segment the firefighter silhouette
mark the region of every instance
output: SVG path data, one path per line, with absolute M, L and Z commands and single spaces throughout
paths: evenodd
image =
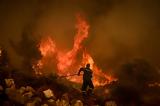
M 92 94 L 93 94 L 94 84 L 93 86 L 92 79 L 92 73 L 93 73 L 91 69 L 90 68 L 90 64 L 87 64 L 85 68 L 83 67 L 82 69 L 81 67 L 78 73 L 79 76 L 82 70 L 83 72 L 83 82 L 82 89 L 81 89 L 83 94 L 86 95 L 87 91 L 87 87 L 89 86 L 89 90 L 91 93 Z

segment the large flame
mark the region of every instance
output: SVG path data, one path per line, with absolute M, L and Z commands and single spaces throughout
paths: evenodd
M 93 79 L 94 85 L 101 86 L 106 85 L 104 84 L 108 84 L 114 80 L 116 80 L 116 79 L 112 77 L 109 75 L 108 75 L 105 73 L 99 68 L 97 66 L 94 62 L 94 61 L 90 54 L 86 52 L 83 53 L 83 57 L 82 64 L 84 65 L 88 63 L 90 63 L 91 67 L 91 68 L 93 71 Z
M 65 74 L 66 72 L 64 71 L 73 64 L 74 64 L 76 56 L 81 47 L 81 44 L 84 39 L 88 37 L 88 32 L 89 26 L 83 18 L 79 15 L 77 15 L 77 24 L 76 26 L 77 30 L 78 30 L 76 35 L 74 39 L 74 44 L 72 50 L 68 51 L 67 53 L 63 53 L 60 51 L 58 51 L 57 59 L 58 61 L 58 65 L 57 63 L 58 70 Z
M 44 74 L 43 73 L 42 69 L 44 68 L 45 64 L 56 64 L 57 68 L 57 72 L 56 73 L 60 76 L 65 76 L 69 75 L 76 74 L 81 66 L 85 66 L 88 62 L 89 63 L 91 64 L 91 68 L 93 71 L 93 82 L 95 86 L 102 86 L 109 83 L 114 80 L 113 78 L 105 73 L 100 69 L 96 66 L 93 59 L 89 53 L 87 53 L 86 48 L 83 52 L 82 60 L 81 62 L 77 59 L 77 55 L 80 50 L 84 50 L 80 48 L 84 47 L 82 45 L 83 40 L 88 37 L 88 34 L 89 26 L 85 19 L 78 15 L 77 18 L 77 25 L 76 23 L 77 34 L 75 35 L 73 47 L 70 51 L 66 52 L 62 52 L 62 50 L 58 48 L 56 48 L 56 44 L 54 40 L 50 37 L 44 38 L 42 39 L 39 45 L 39 49 L 41 53 L 42 57 L 37 63 L 33 65 L 33 68 L 36 74 L 40 75 Z M 82 81 L 82 77 L 75 76 L 71 76 L 69 77 L 65 77 L 69 80 L 74 82 L 81 83 Z M 53 59 L 54 56 L 56 60 L 56 63 L 48 62 L 48 60 Z M 74 64 L 77 62 L 79 62 L 79 64 Z

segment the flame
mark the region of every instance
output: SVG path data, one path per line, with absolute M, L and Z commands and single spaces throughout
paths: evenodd
M 2 56 L 2 50 L 0 48 L 0 56 Z
M 93 59 L 90 54 L 85 51 L 83 54 L 82 64 L 84 65 L 88 63 L 90 63 L 91 68 L 93 71 L 93 79 L 94 85 L 99 86 L 103 86 L 110 83 L 110 82 L 118 80 L 110 76 L 105 73 L 100 69 L 98 68 L 96 64 L 95 64 Z
M 58 64 L 57 63 L 58 70 L 64 72 L 64 70 L 71 66 L 75 61 L 76 56 L 81 47 L 81 44 L 84 39 L 88 37 L 88 32 L 89 26 L 83 18 L 79 15 L 77 15 L 77 24 L 76 26 L 77 30 L 78 30 L 76 35 L 74 39 L 74 44 L 72 50 L 68 51 L 67 53 L 63 53 L 60 51 L 59 51 L 57 56 Z
M 43 74 L 42 70 L 45 64 L 50 63 L 48 62 L 49 58 L 53 57 L 56 52 L 56 45 L 54 41 L 49 37 L 47 37 L 43 39 L 40 41 L 39 48 L 39 50 L 42 56 L 42 58 L 35 63 L 37 64 L 33 64 L 32 68 L 34 69 L 36 75 L 42 75 Z
M 49 57 L 49 55 L 53 55 L 56 51 L 56 45 L 54 41 L 49 37 L 48 37 L 44 39 L 43 38 L 40 44 L 39 49 L 40 51 L 42 56 L 44 57 L 48 55 Z
M 86 50 L 83 51 L 82 61 L 80 63 L 77 59 L 77 55 L 80 50 L 83 50 L 80 48 L 83 48 L 82 43 L 88 36 L 89 25 L 88 24 L 85 19 L 80 16 L 82 15 L 77 15 L 77 22 L 76 26 L 77 32 L 75 36 L 74 41 L 73 47 L 70 51 L 66 52 L 62 52 L 62 50 L 56 47 L 56 43 L 55 42 L 51 37 L 47 37 L 42 39 L 39 45 L 39 50 L 41 53 L 42 57 L 37 63 L 33 65 L 33 68 L 36 74 L 40 75 L 44 75 L 43 74 L 42 70 L 46 64 L 53 64 L 53 62 L 49 62 L 47 61 L 54 58 L 52 57 L 56 57 L 53 59 L 56 59 L 57 73 L 60 76 L 64 76 L 71 75 L 77 73 L 80 67 L 84 66 L 88 63 L 92 64 L 91 65 L 91 69 L 93 70 L 93 82 L 95 86 L 102 86 L 109 83 L 114 80 L 111 76 L 109 76 L 96 66 L 93 59 L 90 54 L 86 52 Z M 79 76 L 70 77 L 72 76 L 65 78 L 73 82 L 80 83 L 82 83 L 82 76 L 78 77 Z M 79 62 L 78 66 L 74 63 Z

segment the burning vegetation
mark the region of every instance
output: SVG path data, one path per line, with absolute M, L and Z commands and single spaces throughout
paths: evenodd
M 38 60 L 37 64 L 34 64 L 33 66 L 34 72 L 35 70 L 36 75 L 43 75 L 46 67 L 47 65 L 54 66 L 51 64 L 56 64 L 56 68 L 54 69 L 58 70 L 53 73 L 55 73 L 59 76 L 66 76 L 68 75 L 67 79 L 73 82 L 80 83 L 82 82 L 82 77 L 75 76 L 71 76 L 69 75 L 77 74 L 79 69 L 81 66 L 85 66 L 87 63 L 91 64 L 91 68 L 93 71 L 93 81 L 95 86 L 103 86 L 107 84 L 108 84 L 116 79 L 112 77 L 106 73 L 104 73 L 101 69 L 96 66 L 96 64 L 91 56 L 87 51 L 87 47 L 86 49 L 83 45 L 83 41 L 88 37 L 89 30 L 89 26 L 85 19 L 81 15 L 77 15 L 77 22 L 76 26 L 77 32 L 74 38 L 73 47 L 72 49 L 66 52 L 62 51 L 64 50 L 60 48 L 57 48 L 56 41 L 50 37 L 42 38 L 42 39 L 39 44 L 39 50 L 42 56 L 43 57 L 39 60 Z M 78 55 L 80 55 L 81 58 L 79 59 L 78 60 Z M 79 54 L 80 53 L 81 53 L 83 54 Z M 51 60 L 52 59 L 54 60 Z
M 72 0 L 68 1 L 50 0 L 32 0 L 33 2 L 23 0 L 19 6 L 20 1 L 13 1 L 9 4 L 6 0 L 2 2 L 0 0 L 0 13 L 3 13 L 0 18 L 1 26 L 0 34 L 3 35 L 0 40 L 0 105 L 5 106 L 158 106 L 160 103 L 160 90 L 159 45 L 159 28 L 157 24 L 159 21 L 159 16 L 156 10 L 159 6 L 157 2 L 154 2 L 152 6 L 151 0 L 144 0 L 146 4 L 141 1 L 124 0 L 120 1 L 116 0 Z M 83 89 L 84 82 L 89 83 L 83 79 L 86 67 L 88 63 L 89 70 L 90 82 L 89 86 L 85 91 L 86 95 L 83 95 Z M 84 14 L 77 14 L 75 19 L 74 15 L 78 11 L 84 12 Z M 84 73 L 80 74 L 81 68 Z M 23 9 L 16 8 L 22 6 Z M 58 40 L 58 36 L 62 41 L 62 42 Z M 32 6 L 27 5 L 32 3 Z M 155 8 L 148 8 L 150 6 Z M 75 26 L 74 28 L 67 28 Z M 21 16 L 22 12 L 24 16 Z M 20 21 L 25 23 L 18 22 Z
M 110 106 L 125 105 L 129 106 L 131 105 L 136 106 L 138 105 L 151 106 L 159 104 L 159 99 L 160 101 L 159 94 L 160 93 L 159 86 L 159 75 L 158 71 L 147 62 L 145 60 L 141 59 L 136 60 L 128 62 L 122 65 L 117 72 L 116 76 L 119 80 L 108 82 L 101 82 L 101 80 L 93 79 L 93 83 L 97 85 L 94 91 L 94 95 L 90 96 L 83 97 L 79 88 L 78 79 L 72 79 L 72 77 L 67 78 L 68 80 L 61 78 L 57 76 L 51 74 L 46 76 L 41 72 L 44 67 L 46 61 L 48 61 L 47 59 L 40 64 L 37 69 L 43 74 L 34 73 L 33 75 L 27 75 L 23 73 L 18 73 L 21 72 L 9 65 L 8 59 L 4 57 L 0 65 L 0 103 L 4 105 L 4 106 L 8 105 L 10 106 L 15 105 L 19 106 L 23 105 L 36 106 L 84 106 L 82 105 L 92 106 L 96 105 L 103 106 Z M 98 70 L 91 56 L 84 52 L 82 58 L 82 64 L 90 63 L 92 70 L 97 69 L 93 77 L 96 76 L 96 78 L 106 77 L 108 80 L 110 77 Z M 7 58 L 6 52 L 2 52 L 1 59 L 4 55 Z M 48 47 L 48 48 L 44 50 L 52 50 L 53 48 Z M 52 40 L 49 42 L 52 44 Z M 32 71 L 37 71 L 36 69 Z M 54 45 L 50 46 L 55 47 Z M 35 74 L 37 75 L 35 78 Z M 4 65 L 3 60 L 5 63 Z M 44 57 L 47 58 L 49 57 Z

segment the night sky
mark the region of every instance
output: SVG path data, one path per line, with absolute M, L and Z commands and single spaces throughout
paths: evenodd
M 84 44 L 95 60 L 96 64 L 102 68 L 102 69 L 113 68 L 126 61 L 131 60 L 137 58 L 141 58 L 146 60 L 157 67 L 160 67 L 160 62 L 159 64 L 160 56 L 160 0 L 0 0 L 0 45 L 7 49 L 9 56 L 11 62 L 14 67 L 19 67 L 24 59 L 30 57 L 34 57 L 34 49 L 35 43 L 26 42 L 22 42 L 24 38 L 36 42 L 44 36 L 51 36 L 56 41 L 60 48 L 65 48 L 70 49 L 72 48 L 74 36 L 76 32 L 75 27 L 76 19 L 75 17 L 77 13 L 82 13 L 87 20 L 90 26 L 89 37 L 85 40 Z M 14 45 L 18 45 L 22 46 L 18 52 Z

